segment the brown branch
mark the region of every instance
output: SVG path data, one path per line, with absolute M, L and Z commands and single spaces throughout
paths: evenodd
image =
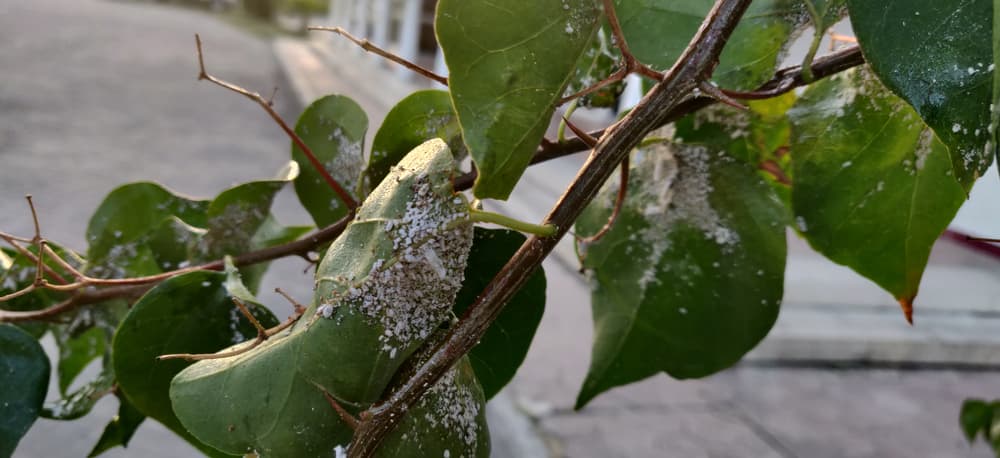
M 604 226 L 598 232 L 591 236 L 579 238 L 579 242 L 586 243 L 593 243 L 598 241 L 606 235 L 613 226 L 617 219 L 623 206 L 625 199 L 627 195 L 629 179 L 629 159 L 627 155 L 620 166 L 620 179 L 619 188 L 612 212 Z
M 31 243 L 31 239 L 27 239 L 20 237 L 16 237 L 6 233 L 0 232 L 0 239 L 2 239 L 17 251 L 20 255 L 24 256 L 32 263 L 37 265 L 38 259 L 35 255 L 21 245 L 20 243 Z M 46 274 L 63 284 L 68 283 L 69 282 L 48 265 L 43 263 L 42 266 Z M 49 248 L 47 244 L 45 248 Z
M 448 81 L 447 77 L 435 73 L 413 62 L 407 60 L 391 52 L 376 46 L 367 39 L 361 39 L 354 36 L 341 27 L 313 26 L 309 26 L 308 30 L 333 32 L 346 38 L 360 47 L 367 52 L 370 52 L 402 66 L 420 75 L 446 86 L 448 85 Z
M 788 92 L 797 87 L 810 84 L 803 79 L 801 66 L 792 66 L 778 71 L 773 78 L 753 91 L 747 92 L 728 90 L 721 90 L 727 95 L 733 98 L 748 100 L 773 98 Z M 852 67 L 864 64 L 864 59 L 859 46 L 852 46 L 814 60 L 811 66 L 814 81 L 840 72 Z
M 259 104 L 291 139 L 304 154 L 319 174 L 350 210 L 356 209 L 358 205 L 357 201 L 330 174 L 312 151 L 295 131 L 288 126 L 272 107 L 271 101 L 265 99 L 258 93 L 251 91 L 208 74 L 205 68 L 200 36 L 195 34 L 199 68 L 198 80 L 205 80 L 224 88 L 242 95 Z
M 700 29 L 677 62 L 658 84 L 618 123 L 604 135 L 577 176 L 543 222 L 557 226 L 557 234 L 549 237 L 532 236 L 521 247 L 487 286 L 456 325 L 450 329 L 443 343 L 411 356 L 412 361 L 421 361 L 414 375 L 365 412 L 349 448 L 350 458 L 368 458 L 374 455 L 382 441 L 395 427 L 394 418 L 400 417 L 464 355 L 476 344 L 510 299 L 526 282 L 596 194 L 609 176 L 646 134 L 663 123 L 669 113 L 680 105 L 701 80 L 712 74 L 724 45 L 749 5 L 751 0 L 719 0 L 708 14 Z
M 16 322 L 38 320 L 48 320 L 76 307 L 97 303 L 116 298 L 134 298 L 143 294 L 159 282 L 177 275 L 198 270 L 224 270 L 224 260 L 220 259 L 209 263 L 150 276 L 128 279 L 92 279 L 82 282 L 76 282 L 77 288 L 71 297 L 46 309 L 31 311 L 14 311 L 0 310 L 0 322 Z M 298 240 L 242 254 L 233 258 L 234 265 L 238 267 L 255 264 L 293 255 L 303 255 L 336 238 L 353 218 L 352 212 L 337 222 Z M 46 287 L 51 289 L 53 285 L 47 283 Z M 98 286 L 106 286 L 106 288 L 92 288 Z

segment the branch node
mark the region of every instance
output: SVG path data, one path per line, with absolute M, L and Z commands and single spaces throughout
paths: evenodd
M 728 95 L 727 93 L 711 82 L 706 80 L 701 80 L 697 87 L 700 92 L 713 99 L 725 104 L 744 111 L 749 110 L 749 108 Z

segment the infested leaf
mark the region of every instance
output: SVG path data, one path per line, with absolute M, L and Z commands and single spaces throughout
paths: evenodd
M 602 239 L 584 246 L 584 267 L 590 270 L 595 337 L 590 368 L 575 406 L 579 408 L 606 390 L 640 380 L 661 371 L 679 379 L 707 376 L 734 364 L 769 332 L 777 316 L 782 295 L 786 251 L 784 225 L 787 217 L 781 203 L 764 180 L 746 165 L 703 146 L 659 146 L 639 153 L 632 170 L 627 198 L 614 225 Z M 577 223 L 577 233 L 584 236 L 596 233 L 607 221 L 619 185 L 609 182 L 599 198 L 589 206 Z
M 155 183 L 138 182 L 124 185 L 111 191 L 91 217 L 86 235 L 89 245 L 87 253 L 89 275 L 103 278 L 120 278 L 153 274 L 161 272 L 151 251 L 142 239 L 159 228 L 167 218 L 175 217 L 190 225 L 204 227 L 206 223 L 206 212 L 209 202 L 180 196 Z
M 306 108 L 296 123 L 295 132 L 311 150 L 327 172 L 350 194 L 356 189 L 364 166 L 363 149 L 368 123 L 367 116 L 361 107 L 349 97 L 342 95 L 328 95 L 315 101 Z M 348 208 L 302 151 L 292 142 L 291 157 L 301 166 L 301 173 L 295 180 L 294 187 L 299 200 L 310 214 L 318 227 L 324 227 L 334 223 L 347 214 Z
M 461 135 L 460 127 L 447 91 L 433 90 L 416 91 L 402 100 L 390 110 L 375 136 L 372 146 L 372 153 L 360 184 L 363 189 L 362 195 L 368 195 L 372 188 L 380 182 L 401 159 L 415 147 L 433 138 L 441 138 L 446 142 L 459 162 L 467 154 Z
M 380 396 L 401 364 L 430 334 L 448 320 L 472 239 L 472 226 L 467 213 L 467 202 L 450 188 L 455 162 L 445 142 L 433 139 L 411 151 L 358 209 L 357 217 L 332 244 L 317 271 L 317 293 L 312 305 L 291 329 L 274 336 L 255 349 L 236 356 L 196 362 L 175 377 L 170 390 L 173 406 L 185 427 L 199 439 L 229 453 L 243 453 L 252 449 L 268 456 L 319 456 L 347 443 L 352 434 L 333 410 L 316 406 L 327 404 L 322 394 L 328 393 L 354 414 Z M 456 423 L 440 423 L 440 418 L 414 408 L 408 415 L 414 422 L 396 434 L 432 434 L 421 452 L 412 448 L 409 453 L 443 453 L 433 448 L 436 436 L 456 456 L 484 456 L 485 426 L 482 422 L 482 394 L 477 385 L 468 401 L 453 405 Z

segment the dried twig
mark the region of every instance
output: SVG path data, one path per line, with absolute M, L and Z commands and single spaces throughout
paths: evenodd
M 346 38 L 359 46 L 365 51 L 373 53 L 398 64 L 420 75 L 446 86 L 448 85 L 448 81 L 447 77 L 437 74 L 413 62 L 407 60 L 391 52 L 377 46 L 366 39 L 357 38 L 341 27 L 313 26 L 309 26 L 308 30 L 333 32 Z
M 158 356 L 156 360 L 184 359 L 182 360 L 194 361 L 229 358 L 244 354 L 256 348 L 274 335 L 293 325 L 301 317 L 305 310 L 304 308 L 296 307 L 296 313 L 281 324 L 266 330 L 240 299 L 233 297 L 232 300 L 242 313 L 251 323 L 257 329 L 257 336 L 248 344 L 227 352 L 204 354 L 170 354 Z
M 350 210 L 357 208 L 358 204 L 354 198 L 332 177 L 305 142 L 290 128 L 271 106 L 271 101 L 264 99 L 261 95 L 208 74 L 205 68 L 201 41 L 200 36 L 195 34 L 199 71 L 198 80 L 205 80 L 246 97 L 260 105 L 291 139 L 304 154 L 316 170 Z

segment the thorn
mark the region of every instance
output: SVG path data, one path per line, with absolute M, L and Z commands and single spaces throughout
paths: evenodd
M 566 125 L 570 130 L 586 144 L 591 148 L 595 147 L 598 142 L 598 139 L 596 139 L 590 135 L 585 131 L 579 128 L 571 122 L 563 115 L 562 118 Z
M 913 309 L 912 298 L 900 298 L 899 303 L 903 312 L 906 320 L 911 326 L 914 324 L 913 319 Z
M 728 95 L 717 86 L 706 80 L 701 80 L 698 85 L 698 89 L 704 94 L 722 103 L 743 110 L 749 110 L 749 108 Z
M 321 388 L 320 388 L 327 401 L 349 428 L 356 431 L 358 427 L 358 420 L 356 419 L 339 404 L 328 392 Z

